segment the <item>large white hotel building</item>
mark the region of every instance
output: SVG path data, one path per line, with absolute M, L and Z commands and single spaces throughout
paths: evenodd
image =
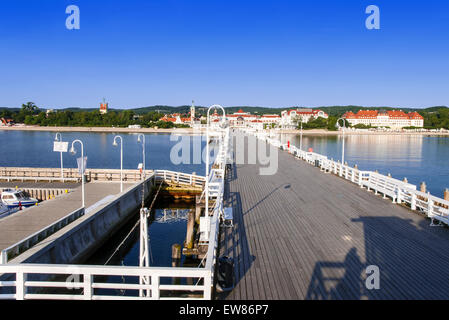
M 351 112 L 347 112 L 342 116 L 353 126 L 360 124 L 376 127 L 389 127 L 393 129 L 399 129 L 405 127 L 424 127 L 424 119 L 419 113 L 415 112 L 406 113 L 401 110 L 384 111 L 372 110 L 361 110 L 356 113 Z

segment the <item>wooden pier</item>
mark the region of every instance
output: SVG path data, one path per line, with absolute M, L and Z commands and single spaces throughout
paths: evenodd
M 12 245 L 36 232 L 58 220 L 81 207 L 81 188 L 76 188 L 70 193 L 61 195 L 53 199 L 44 202 L 34 207 L 29 208 L 0 220 L 0 250 L 4 249 Z M 120 191 L 120 184 L 116 183 L 87 183 L 85 186 L 85 195 L 86 209 L 109 195 L 117 195 Z M 127 188 L 132 184 L 126 184 Z
M 445 227 L 430 227 L 430 220 L 408 209 L 330 173 L 324 173 L 317 168 L 285 152 L 277 150 L 279 164 L 277 174 L 269 176 L 260 176 L 258 165 L 235 165 L 226 182 L 225 206 L 233 208 L 234 228 L 221 228 L 220 239 L 220 254 L 234 258 L 235 276 L 235 286 L 232 291 L 218 294 L 218 298 L 242 300 L 263 299 L 449 299 L 449 230 Z M 378 266 L 380 274 L 380 288 L 369 290 L 365 284 L 367 277 L 366 270 L 369 265 Z

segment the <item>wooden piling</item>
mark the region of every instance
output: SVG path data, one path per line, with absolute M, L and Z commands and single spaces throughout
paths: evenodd
M 444 200 L 445 200 L 449 201 L 449 189 L 446 188 L 444 192 Z
M 181 259 L 181 245 L 179 244 L 173 244 L 172 247 L 172 267 L 178 267 L 180 263 Z
M 189 249 L 193 249 L 194 235 L 195 215 L 196 214 L 192 211 L 194 210 L 190 210 L 188 214 L 187 229 L 185 244 L 185 247 Z

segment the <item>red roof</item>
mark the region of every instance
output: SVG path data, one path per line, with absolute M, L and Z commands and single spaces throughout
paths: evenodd
M 385 115 L 389 117 L 389 118 L 398 119 L 424 119 L 421 115 L 416 112 L 412 112 L 408 114 L 407 114 L 401 110 L 393 110 L 385 112 L 380 112 L 377 110 L 360 110 L 355 114 L 350 111 L 345 113 L 343 116 L 344 118 L 355 119 L 373 119 L 377 118 L 378 115 Z

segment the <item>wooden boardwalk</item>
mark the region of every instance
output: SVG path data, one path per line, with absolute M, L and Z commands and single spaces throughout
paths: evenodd
M 81 187 L 78 187 L 70 193 L 59 196 L 51 200 L 45 201 L 34 207 L 28 208 L 21 212 L 20 211 L 4 218 L 0 219 L 0 250 L 4 249 L 14 244 L 32 234 L 51 224 L 61 218 L 81 207 Z M 86 209 L 103 199 L 109 195 L 114 195 L 120 192 L 120 183 L 87 183 L 85 186 L 85 199 Z M 124 184 L 125 191 L 131 184 Z
M 323 173 L 318 169 L 282 151 L 278 151 L 279 167 L 277 173 L 271 176 L 260 176 L 258 165 L 236 165 L 226 182 L 225 205 L 233 207 L 234 219 L 234 228 L 221 229 L 220 254 L 233 257 L 235 261 L 235 287 L 231 292 L 219 294 L 217 298 L 238 300 L 269 299 L 449 299 L 449 228 L 429 227 L 430 221 L 421 216 L 361 188 L 334 175 Z M 366 269 L 370 265 L 378 266 L 380 273 L 380 290 L 368 290 L 365 285 Z

